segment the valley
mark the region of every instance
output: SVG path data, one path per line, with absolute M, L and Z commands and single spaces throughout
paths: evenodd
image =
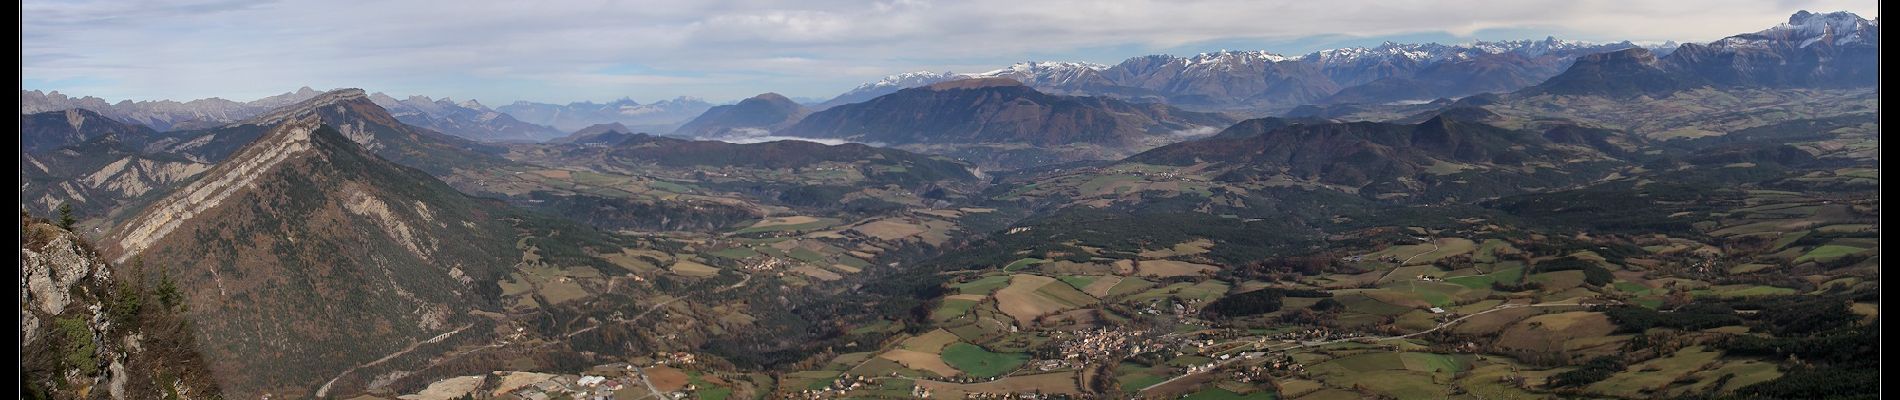
M 651 103 L 514 103 L 504 106 L 348 89 L 301 90 L 255 101 L 123 102 L 22 90 L 22 398 L 675 399 L 1212 399 L 1877 398 L 1880 291 L 1879 93 L 1867 77 L 1879 25 L 1849 13 L 1800 12 L 1772 29 L 1679 46 L 1544 41 L 1400 44 L 1318 51 L 1300 58 L 1250 51 L 1133 57 L 1117 65 L 1030 62 L 979 74 L 900 74 L 820 102 L 768 92 L 723 105 L 686 97 Z

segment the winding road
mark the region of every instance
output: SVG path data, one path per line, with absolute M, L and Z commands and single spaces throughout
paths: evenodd
M 442 341 L 475 325 L 471 323 L 449 332 L 444 333 L 427 340 L 415 343 L 401 350 L 370 362 L 353 367 L 344 371 L 321 386 L 316 393 L 316 397 L 325 397 L 328 391 L 335 382 L 341 378 L 361 368 L 365 367 L 372 366 L 386 362 L 416 349 L 423 345 L 435 343 Z
M 469 324 L 457 329 L 411 345 L 406 348 L 373 361 L 347 369 L 321 386 L 316 393 L 316 397 L 325 397 L 334 383 L 344 377 L 362 368 L 377 365 L 396 358 L 415 350 L 423 345 L 440 342 L 475 325 Z M 628 323 L 636 321 L 675 302 L 689 299 L 700 292 L 691 293 L 658 303 L 631 317 L 614 320 L 607 323 Z M 716 289 L 708 293 L 720 293 L 736 289 L 744 286 L 753 278 L 753 274 L 746 274 L 739 282 Z M 560 337 L 566 339 L 596 329 L 607 324 L 603 323 L 567 333 Z M 483 349 L 498 347 L 503 343 L 495 343 L 455 355 L 457 357 Z M 658 392 L 649 381 L 646 385 L 653 391 L 654 395 L 658 396 Z M 643 371 L 640 375 L 644 381 L 646 377 Z

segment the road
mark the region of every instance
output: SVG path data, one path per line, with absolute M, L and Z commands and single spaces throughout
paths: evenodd
M 1423 238 L 1413 237 L 1435 247 L 1432 250 L 1415 254 L 1402 261 L 1395 267 L 1377 280 L 1374 282 L 1384 282 L 1393 273 L 1405 266 L 1413 259 L 1419 256 L 1436 252 L 1442 248 L 1436 243 L 1436 238 Z
M 1369 339 L 1375 341 L 1384 341 L 1405 339 L 1431 333 L 1473 317 L 1477 316 L 1510 309 L 1533 307 L 1548 307 L 1583 306 L 1577 303 L 1542 303 L 1540 304 L 1504 304 L 1482 311 L 1440 323 L 1430 329 L 1409 334 L 1374 338 Z M 1200 372 L 1185 374 L 1142 388 L 1142 392 L 1205 372 L 1216 370 L 1229 364 L 1246 359 L 1242 357 L 1234 357 L 1229 359 L 1218 362 L 1214 368 L 1209 368 Z M 1276 349 L 1269 349 L 1269 351 L 1282 352 L 1301 348 L 1323 346 L 1348 341 L 1364 340 L 1368 338 L 1346 338 L 1315 342 L 1307 342 L 1288 347 Z M 1220 345 L 1230 344 L 1242 340 L 1238 339 Z M 1254 338 L 1258 344 L 1258 338 Z
M 473 326 L 469 324 L 453 331 L 439 335 L 431 339 L 413 344 L 402 350 L 373 361 L 353 367 L 344 371 L 324 384 L 316 393 L 316 397 L 324 397 L 335 382 L 359 369 L 383 363 L 412 351 L 426 344 L 437 343 Z M 656 304 L 632 317 L 615 320 L 609 323 L 626 323 L 636 321 L 649 314 L 675 302 L 688 299 L 697 293 L 692 293 Z M 736 283 L 716 289 L 710 293 L 719 293 L 736 289 L 745 285 L 752 279 L 753 274 L 746 274 L 742 280 Z M 599 328 L 606 323 L 602 323 L 565 334 L 562 338 L 569 338 Z M 455 355 L 457 357 L 482 349 L 500 347 L 502 343 L 495 343 Z M 645 380 L 645 374 L 641 373 L 642 379 Z M 659 391 L 655 390 L 653 394 L 657 395 Z M 652 385 L 648 383 L 650 390 Z
M 320 388 L 316 393 L 316 397 L 325 397 L 326 393 L 336 381 L 358 369 L 383 363 L 407 353 L 413 351 L 423 345 L 428 344 L 437 343 L 465 330 L 475 325 L 471 323 L 449 332 L 438 335 L 430 339 L 413 344 L 401 350 L 378 359 L 346 370 L 324 384 Z
M 631 317 L 613 320 L 606 323 L 598 324 L 585 328 L 567 333 L 562 338 L 570 338 L 583 333 L 596 329 L 609 323 L 625 323 L 637 321 L 647 315 L 663 308 L 666 306 L 676 302 L 689 299 L 698 293 L 691 293 L 658 303 L 641 312 Z M 713 290 L 711 293 L 721 293 L 741 287 L 748 283 L 753 276 L 752 274 L 746 274 L 743 279 L 739 282 Z

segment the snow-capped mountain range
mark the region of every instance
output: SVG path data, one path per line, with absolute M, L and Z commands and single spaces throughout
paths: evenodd
M 1710 47 L 1745 48 L 1763 49 L 1776 44 L 1792 44 L 1798 48 L 1805 48 L 1818 44 L 1839 46 L 1877 42 L 1877 22 L 1868 20 L 1849 12 L 1814 13 L 1803 10 L 1791 16 L 1789 22 L 1754 33 L 1733 36 L 1710 43 Z
M 1451 45 L 1435 43 L 1404 44 L 1388 42 L 1378 46 L 1331 49 L 1292 56 L 1261 50 L 1226 50 L 1181 56 L 1163 54 L 1134 57 L 1115 65 L 1080 62 L 1030 61 L 982 73 L 962 73 L 921 71 L 892 75 L 853 89 L 817 107 L 822 108 L 865 100 L 905 88 L 922 86 L 949 80 L 997 77 L 1010 78 L 1047 92 L 1066 94 L 1111 96 L 1144 101 L 1155 101 L 1202 109 L 1275 107 L 1327 101 L 1382 102 L 1452 97 L 1494 91 L 1507 91 L 1531 85 L 1560 72 L 1577 56 L 1645 46 L 1630 42 L 1597 43 L 1546 38 L 1542 40 L 1486 41 Z M 1648 46 L 1668 49 L 1674 42 Z M 1348 95 L 1338 99 L 1328 98 L 1341 93 Z
M 1632 49 L 1580 58 L 1571 70 L 1524 91 L 1530 94 L 1578 94 L 1628 97 L 1641 95 L 1662 96 L 1681 90 L 1703 87 L 1834 88 L 1875 86 L 1878 82 L 1878 23 L 1848 12 L 1816 13 L 1801 11 L 1791 16 L 1788 22 L 1758 32 L 1735 35 L 1705 44 L 1696 43 L 1684 44 L 1664 56 L 1644 49 Z

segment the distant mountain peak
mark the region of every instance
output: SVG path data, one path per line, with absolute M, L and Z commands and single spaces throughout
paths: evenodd
M 758 100 L 774 102 L 792 102 L 790 99 L 783 95 L 773 92 L 765 92 L 747 99 L 750 100 Z
M 353 88 L 346 88 L 333 90 L 285 107 L 239 122 L 239 124 L 274 125 L 292 118 L 313 114 L 320 108 L 345 102 L 359 100 L 368 101 L 369 97 L 363 89 Z
M 1215 52 L 1200 53 L 1193 57 L 1183 59 L 1182 62 L 1192 65 L 1197 64 L 1264 61 L 1269 62 L 1281 62 L 1293 59 L 1280 54 L 1262 50 L 1222 50 Z
M 990 77 L 986 78 L 977 78 L 956 80 L 941 82 L 925 86 L 926 89 L 936 91 L 959 89 L 973 89 L 993 87 L 1026 86 L 1023 83 L 1014 79 L 998 77 Z
M 1013 73 L 1024 73 L 1035 74 L 1043 71 L 1060 70 L 1083 70 L 1100 71 L 1110 67 L 1106 65 L 1084 62 L 1038 61 L 1024 61 L 999 69 L 973 75 L 978 76 L 998 76 Z
M 1791 43 L 1798 48 L 1805 48 L 1820 43 L 1838 46 L 1857 43 L 1877 43 L 1877 27 L 1874 23 L 1851 12 L 1841 11 L 1818 13 L 1802 10 L 1791 15 L 1788 22 L 1757 32 L 1727 37 L 1710 44 L 1718 47 L 1762 49 L 1774 46 L 1780 43 Z

